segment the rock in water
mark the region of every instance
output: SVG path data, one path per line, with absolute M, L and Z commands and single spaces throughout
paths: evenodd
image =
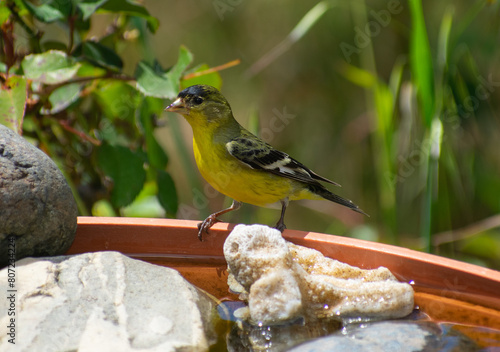
M 45 154 L 5 126 L 0 125 L 0 268 L 8 264 L 8 258 L 9 240 L 9 236 L 14 236 L 16 260 L 29 256 L 51 256 L 65 253 L 72 243 L 76 232 L 78 210 L 70 188 L 62 174 L 53 161 Z
M 132 259 L 116 252 L 96 252 L 67 257 L 55 257 L 38 259 L 26 258 L 16 264 L 16 274 L 18 282 L 16 313 L 14 324 L 18 328 L 14 345 L 8 342 L 9 337 L 5 332 L 0 338 L 0 351 L 112 351 L 129 352 L 207 351 L 216 338 L 212 323 L 217 321 L 214 301 L 207 295 L 190 284 L 175 270 Z M 9 301 L 5 298 L 0 300 L 0 324 L 5 327 L 9 325 L 8 307 Z M 7 293 L 7 267 L 0 272 L 0 290 Z
M 362 319 L 373 320 L 404 317 L 412 312 L 414 305 L 413 288 L 408 284 L 399 282 L 387 268 L 382 267 L 372 270 L 365 270 L 325 257 L 318 251 L 304 247 L 298 246 L 284 240 L 279 231 L 260 225 L 237 225 L 224 242 L 224 253 L 228 266 L 228 283 L 232 291 L 241 293 L 240 297 L 248 303 L 248 309 L 242 308 L 234 314 L 256 324 L 278 324 L 283 321 L 304 318 L 310 321 L 321 318 L 327 318 L 345 321 Z
M 340 332 L 301 344 L 286 351 L 291 352 L 342 352 L 387 351 L 407 352 L 426 351 L 447 351 L 451 352 L 468 351 L 481 351 L 480 347 L 472 340 L 450 325 L 440 324 L 430 321 L 419 321 L 397 320 L 396 321 L 378 322 L 359 325 L 355 324 L 348 325 Z

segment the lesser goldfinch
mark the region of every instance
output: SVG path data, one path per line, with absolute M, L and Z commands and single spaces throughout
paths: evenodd
M 233 199 L 232 205 L 228 208 L 212 214 L 199 224 L 198 236 L 201 241 L 203 233 L 208 231 L 212 225 L 219 221 L 219 216 L 240 207 L 241 203 L 247 203 L 259 206 L 265 206 L 280 201 L 282 206 L 281 216 L 275 227 L 282 232 L 285 228 L 284 217 L 289 200 L 312 199 L 326 199 L 345 206 L 357 212 L 368 215 L 351 201 L 332 193 L 317 181 L 327 182 L 339 186 L 340 185 L 317 174 L 287 154 L 276 149 L 248 131 L 235 120 L 230 106 L 226 99 L 216 88 L 206 85 L 195 85 L 185 89 L 179 93 L 177 99 L 164 110 L 182 114 L 191 126 L 193 131 L 193 146 L 196 163 L 204 179 L 218 191 Z

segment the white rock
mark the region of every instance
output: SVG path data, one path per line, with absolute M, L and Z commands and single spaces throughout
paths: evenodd
M 347 320 L 352 318 L 371 319 L 396 318 L 408 315 L 413 309 L 413 288 L 408 284 L 399 282 L 387 268 L 382 267 L 372 270 L 363 270 L 324 256 L 316 250 L 295 245 L 284 240 L 279 231 L 262 225 L 238 225 L 227 238 L 224 247 L 224 254 L 228 263 L 229 276 L 228 280 L 231 290 L 241 293 L 240 297 L 248 302 L 248 316 L 255 322 L 270 323 L 302 317 L 310 319 L 321 318 L 333 318 Z M 245 316 L 243 309 L 238 316 Z
M 253 283 L 270 269 L 289 268 L 292 266 L 291 258 L 288 253 L 288 248 L 285 241 L 278 230 L 272 231 L 269 227 L 258 225 L 244 226 L 246 225 L 238 225 L 227 238 L 223 248 L 225 257 L 231 272 L 238 278 L 238 282 L 248 291 Z
M 16 263 L 17 293 L 16 318 L 17 324 L 16 345 L 9 344 L 4 333 L 0 338 L 0 351 L 7 351 L 176 351 L 180 350 L 206 351 L 215 340 L 211 322 L 214 305 L 210 298 L 183 279 L 177 271 L 132 259 L 115 252 L 98 252 L 69 257 L 58 257 L 35 260 L 31 258 L 24 259 Z M 7 303 L 4 298 L 0 303 L 0 326 L 8 326 Z M 7 274 L 5 269 L 0 272 L 0 291 L 7 292 Z
M 299 285 L 292 271 L 284 269 L 277 269 L 261 276 L 251 287 L 248 300 L 249 304 L 252 308 L 249 313 L 253 321 L 259 321 L 265 323 L 271 323 L 277 320 L 285 320 L 302 314 L 302 299 Z

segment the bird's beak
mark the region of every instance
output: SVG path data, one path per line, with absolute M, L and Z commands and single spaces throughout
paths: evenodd
M 183 99 L 179 97 L 171 104 L 165 108 L 165 111 L 174 112 L 182 114 L 184 113 L 188 113 L 188 111 L 184 103 Z

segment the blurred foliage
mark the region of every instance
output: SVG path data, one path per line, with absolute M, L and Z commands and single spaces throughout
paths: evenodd
M 222 86 L 221 76 L 209 67 L 240 57 L 242 63 L 225 75 L 223 92 L 231 104 L 236 118 L 275 146 L 286 151 L 321 174 L 342 184 L 341 194 L 353 200 L 371 215 L 369 219 L 327 202 L 295 202 L 287 212 L 287 227 L 387 242 L 428 251 L 500 269 L 500 156 L 498 144 L 500 138 L 499 1 L 467 1 L 375 0 L 295 2 L 291 7 L 289 1 L 227 1 L 201 2 L 190 0 L 167 4 L 159 0 L 146 0 L 143 4 L 116 0 L 103 1 L 35 2 L 17 0 L 1 2 L 2 44 L 1 122 L 21 132 L 57 161 L 73 188 L 82 214 L 160 216 L 199 219 L 229 202 L 202 181 L 193 162 L 189 127 L 175 115 L 157 122 L 166 104 L 181 88 L 198 83 Z M 279 211 L 246 206 L 225 220 L 273 224 Z M 204 64 L 191 68 L 194 59 L 187 46 Z
M 156 119 L 163 111 L 167 100 L 177 96 L 187 67 L 192 63 L 193 57 L 187 48 L 180 46 L 177 62 L 166 71 L 155 59 L 138 61 L 133 76 L 124 71 L 122 46 L 146 28 L 154 34 L 160 23 L 139 3 L 118 0 L 76 1 L 5 1 L 0 4 L 2 36 L 2 56 L 0 102 L 0 122 L 28 138 L 55 160 L 67 178 L 78 204 L 80 214 L 142 216 L 175 216 L 178 206 L 177 192 L 172 176 L 166 171 L 169 159 L 155 136 Z M 89 35 L 93 16 L 104 13 L 113 15 L 108 27 L 98 35 Z M 69 37 L 58 40 L 45 40 L 44 25 L 66 28 Z M 210 68 L 205 65 L 201 76 L 203 81 L 220 87 L 221 81 L 217 72 L 204 73 Z M 201 78 L 189 78 L 192 83 Z

